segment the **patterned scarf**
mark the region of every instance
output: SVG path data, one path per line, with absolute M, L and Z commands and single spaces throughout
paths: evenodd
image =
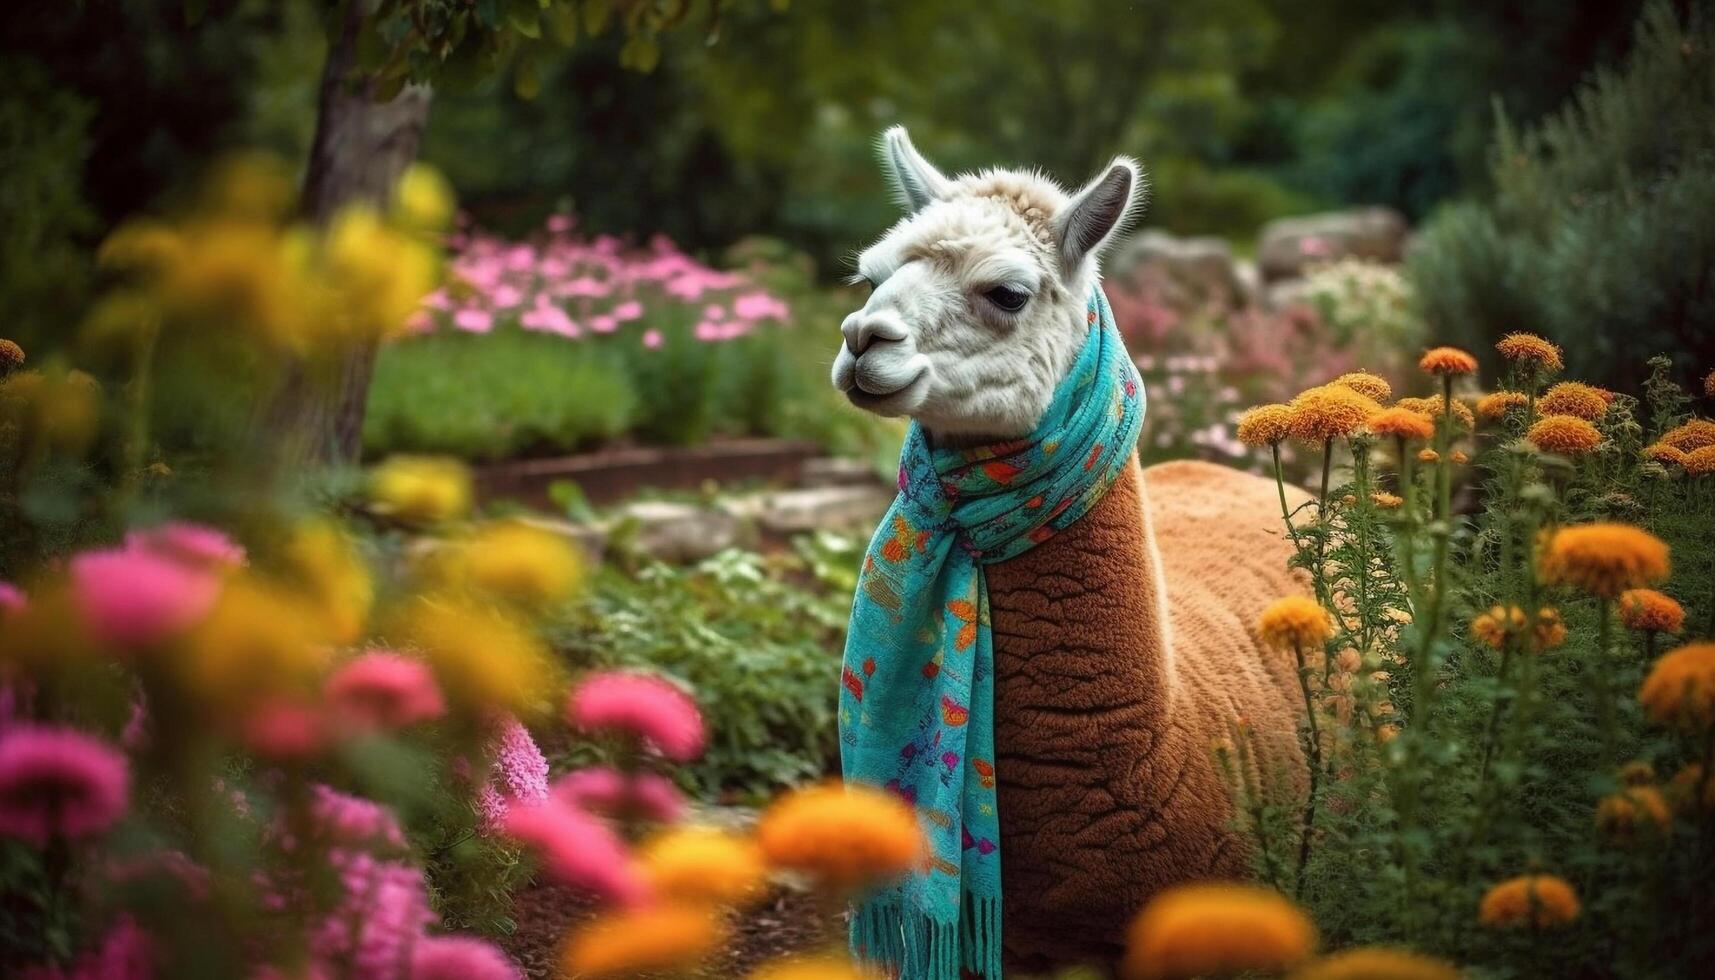
M 935 449 L 914 422 L 903 447 L 897 496 L 869 545 L 857 588 L 843 663 L 839 719 L 844 777 L 891 790 L 915 808 L 932 850 L 924 870 L 863 900 L 852 922 L 853 953 L 897 971 L 904 980 L 959 980 L 961 968 L 1000 980 L 1001 885 L 993 719 L 993 652 L 984 566 L 1014 558 L 1072 524 L 1095 506 L 1129 461 L 1146 408 L 1142 386 L 1098 285 L 1089 297 L 1087 341 L 1035 430 L 1023 439 L 967 449 Z

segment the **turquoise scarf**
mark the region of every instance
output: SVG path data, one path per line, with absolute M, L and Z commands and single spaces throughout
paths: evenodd
M 1033 433 L 1022 439 L 968 449 L 935 449 L 914 422 L 902 450 L 898 495 L 869 545 L 857 587 L 843 664 L 839 724 L 844 778 L 887 788 L 914 806 L 932 849 L 925 869 L 864 899 L 853 918 L 851 940 L 855 955 L 896 971 L 905 980 L 959 980 L 961 968 L 1000 980 L 1001 878 L 993 737 L 993 654 L 984 565 L 1013 558 L 1074 523 L 1102 498 L 1132 454 L 1146 407 L 1141 380 L 1125 350 L 1105 297 L 1097 286 L 1088 301 L 1088 339 Z

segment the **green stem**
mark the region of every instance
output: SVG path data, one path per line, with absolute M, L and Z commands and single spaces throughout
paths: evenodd
M 1513 649 L 1518 638 L 1509 631 L 1502 648 L 1502 656 L 1497 677 L 1498 690 L 1492 708 L 1486 734 L 1479 777 L 1478 794 L 1480 799 L 1485 790 L 1500 728 L 1500 722 L 1506 702 L 1506 688 Z
M 1301 822 L 1301 836 L 1295 886 L 1295 896 L 1302 897 L 1307 863 L 1309 858 L 1316 811 L 1318 803 L 1321 766 L 1321 743 L 1314 701 L 1308 682 L 1309 670 L 1301 644 L 1293 643 L 1301 690 L 1307 711 L 1308 739 L 1307 760 L 1310 778 L 1309 792 Z
M 1598 599 L 1599 628 L 1597 661 L 1587 675 L 1594 693 L 1603 742 L 1603 763 L 1605 769 L 1612 769 L 1617 759 L 1617 732 L 1612 688 L 1607 675 L 1611 645 L 1611 612 L 1609 599 L 1603 597 Z

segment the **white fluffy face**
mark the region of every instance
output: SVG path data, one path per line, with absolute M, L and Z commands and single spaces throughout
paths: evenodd
M 1120 160 L 1082 192 L 1071 197 L 1039 174 L 995 170 L 948 181 L 918 156 L 901 129 L 884 136 L 884 156 L 906 201 L 916 208 L 859 257 L 858 272 L 873 288 L 864 306 L 845 317 L 831 380 L 859 408 L 889 416 L 912 416 L 934 436 L 953 443 L 1019 437 L 1033 430 L 1087 337 L 1087 297 L 1098 277 L 1097 258 L 1132 204 L 1137 180 L 1132 164 Z

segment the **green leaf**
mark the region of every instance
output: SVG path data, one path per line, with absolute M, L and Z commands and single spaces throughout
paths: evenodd
M 575 8 L 568 3 L 560 3 L 547 8 L 545 20 L 550 38 L 563 46 L 570 46 L 576 42 L 578 31 L 578 21 Z
M 620 53 L 620 62 L 622 66 L 646 73 L 653 71 L 660 61 L 660 47 L 653 36 L 644 34 L 635 34 L 628 38 Z
M 541 38 L 540 11 L 535 0 L 510 0 L 507 13 L 508 24 L 521 35 L 533 39 Z
M 611 7 L 609 0 L 583 0 L 582 7 L 585 32 L 593 37 L 601 35 L 606 29 L 610 21 Z
M 527 101 L 534 100 L 540 92 L 541 84 L 539 65 L 531 49 L 527 49 L 520 54 L 513 81 L 513 88 L 518 97 Z

